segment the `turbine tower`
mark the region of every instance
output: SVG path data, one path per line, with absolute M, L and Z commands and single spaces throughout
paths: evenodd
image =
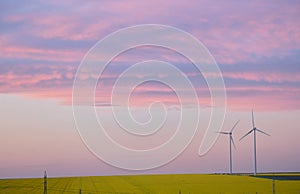
M 238 120 L 229 132 L 219 132 L 217 133 L 229 135 L 229 139 L 230 155 L 230 173 L 232 176 L 232 143 L 235 149 L 234 139 L 233 141 L 232 133 L 237 124 L 238 124 L 239 120 Z
M 257 166 L 256 151 L 256 131 L 257 131 L 268 136 L 270 136 L 269 134 L 255 127 L 254 116 L 253 109 L 252 112 L 252 124 L 253 128 L 242 137 L 239 139 L 241 140 L 253 132 L 254 136 L 254 176 L 256 176 L 257 172 Z

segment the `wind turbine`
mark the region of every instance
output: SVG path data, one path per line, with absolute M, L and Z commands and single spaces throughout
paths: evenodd
M 253 131 L 254 137 L 254 176 L 256 176 L 257 172 L 257 166 L 256 151 L 256 131 L 257 131 L 268 136 L 270 136 L 269 134 L 255 127 L 254 116 L 253 109 L 252 112 L 252 124 L 253 128 L 242 137 L 239 139 L 241 140 L 245 137 L 252 133 Z
M 237 124 L 238 124 L 239 120 L 238 120 L 229 132 L 219 132 L 217 133 L 229 135 L 229 139 L 230 151 L 230 174 L 232 174 L 232 143 L 235 149 L 234 139 L 233 141 L 232 133 Z

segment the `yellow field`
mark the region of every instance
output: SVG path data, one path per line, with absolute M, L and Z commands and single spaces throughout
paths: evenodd
M 201 193 L 206 194 L 260 194 L 272 194 L 272 180 L 268 179 L 237 175 L 212 175 L 191 174 L 187 175 L 149 175 L 127 176 L 110 176 L 88 177 L 49 178 L 48 179 L 48 194 L 65 193 L 80 193 L 80 188 L 82 194 L 105 193 L 154 193 L 169 194 L 167 193 L 177 194 L 181 192 L 183 194 L 197 194 Z M 0 180 L 0 193 L 9 193 L 13 194 L 26 193 L 33 193 L 43 194 L 43 178 L 37 178 L 35 179 L 10 179 Z M 289 181 L 275 180 L 275 188 L 276 194 L 300 194 L 300 180 Z

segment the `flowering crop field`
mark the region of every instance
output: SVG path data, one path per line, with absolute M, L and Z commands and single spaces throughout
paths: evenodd
M 269 178 L 261 178 L 244 175 L 226 175 L 204 174 L 173 174 L 171 175 L 142 175 L 120 176 L 104 176 L 82 177 L 74 177 L 52 178 L 47 179 L 47 194 L 66 193 L 77 193 L 88 194 L 101 193 L 105 194 L 114 193 L 143 193 L 180 194 L 200 194 L 198 193 L 208 194 L 273 194 L 273 180 Z M 23 193 L 42 194 L 44 191 L 44 182 L 43 178 L 28 178 L 26 179 L 0 179 L 0 193 L 16 194 Z M 276 180 L 274 182 L 275 194 L 300 194 L 300 180 Z M 300 174 L 293 174 L 293 176 L 300 176 Z M 276 179 L 276 175 L 271 175 Z

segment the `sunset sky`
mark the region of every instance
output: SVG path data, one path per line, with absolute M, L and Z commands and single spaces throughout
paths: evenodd
M 97 158 L 89 151 L 81 139 L 74 122 L 72 108 L 72 91 L 74 78 L 81 61 L 92 46 L 109 34 L 126 27 L 143 24 L 160 24 L 172 26 L 190 33 L 205 45 L 215 59 L 222 73 L 227 93 L 227 112 L 222 130 L 229 130 L 238 119 L 241 119 L 234 135 L 236 148 L 233 152 L 233 172 L 253 172 L 253 135 L 249 136 L 242 141 L 237 140 L 251 129 L 251 109 L 255 110 L 255 120 L 257 127 L 269 133 L 271 137 L 258 134 L 258 172 L 300 171 L 300 118 L 300 1 L 257 1 L 236 1 L 224 0 L 216 2 L 207 0 L 199 1 L 124 1 L 35 1 L 31 0 L 19 1 L 0 1 L 0 105 L 0 178 L 9 177 L 41 177 L 45 168 L 51 176 L 96 175 L 150 173 L 203 173 L 228 172 L 229 163 L 228 152 L 228 136 L 220 136 L 215 144 L 207 154 L 201 157 L 197 154 L 203 134 L 198 132 L 189 147 L 176 159 L 168 164 L 156 169 L 145 171 L 127 171 L 110 166 Z M 110 104 L 111 91 L 117 77 L 131 65 L 142 60 L 159 59 L 172 63 L 188 76 L 196 90 L 203 114 L 200 120 L 204 121 L 199 127 L 205 127 L 209 119 L 210 97 L 206 83 L 202 75 L 185 58 L 169 50 L 160 48 L 143 47 L 130 50 L 115 58 L 103 74 L 96 89 L 96 99 L 99 109 L 106 109 Z M 179 103 L 171 89 L 158 83 L 147 83 L 137 88 L 129 103 L 138 114 L 139 110 L 155 100 L 163 101 L 168 107 Z M 107 118 L 106 126 L 112 130 L 116 126 Z

